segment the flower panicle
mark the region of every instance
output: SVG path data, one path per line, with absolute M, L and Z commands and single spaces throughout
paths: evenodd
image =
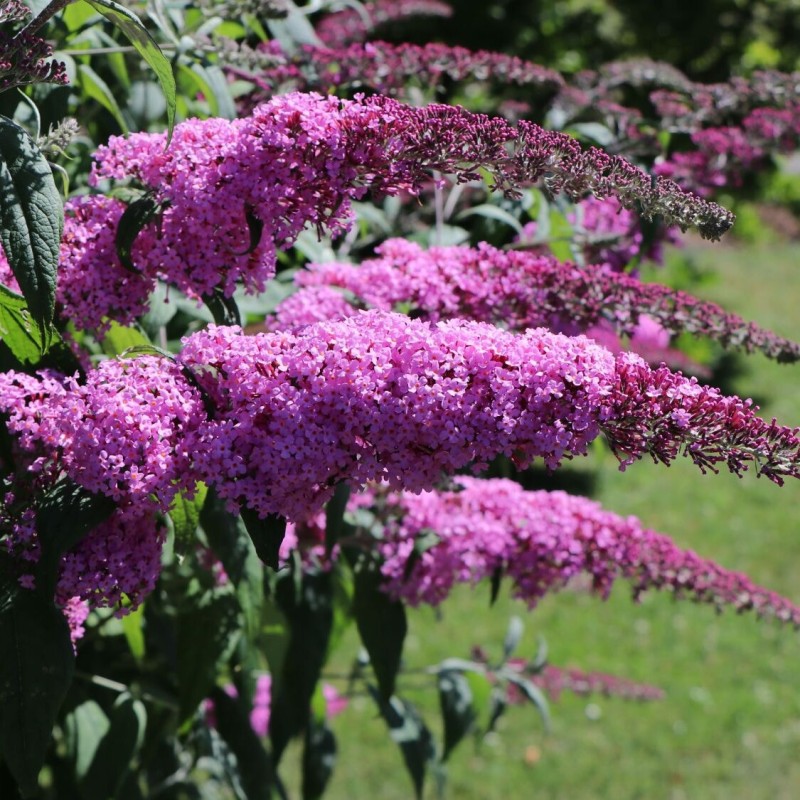
M 458 477 L 452 490 L 415 495 L 374 490 L 392 514 L 385 519 L 381 548 L 386 591 L 411 603 L 439 604 L 457 583 L 475 583 L 501 573 L 511 581 L 512 593 L 533 607 L 547 594 L 559 590 L 583 574 L 589 577 L 592 591 L 605 599 L 619 578 L 631 582 L 634 600 L 647 590 L 669 591 L 675 598 L 713 605 L 718 611 L 730 607 L 740 613 L 748 611 L 800 628 L 800 607 L 795 603 L 753 583 L 746 575 L 731 571 L 678 546 L 669 537 L 644 528 L 636 518 L 616 515 L 589 499 L 560 492 L 527 491 L 511 480 Z M 414 546 L 419 536 L 435 537 L 433 544 L 420 553 Z
M 740 476 L 752 466 L 759 476 L 763 475 L 780 486 L 786 477 L 800 477 L 800 428 L 789 428 L 779 425 L 775 419 L 769 422 L 757 416 L 751 401 L 723 395 L 716 388 L 699 385 L 695 379 L 689 379 L 664 367 L 652 369 L 632 353 L 618 356 L 616 385 L 614 389 L 614 412 L 602 426 L 606 438 L 624 468 L 648 454 L 657 462 L 671 464 L 680 454 L 688 457 L 703 471 L 717 471 L 717 465 L 724 464 L 732 472 Z
M 713 304 L 665 286 L 643 283 L 634 277 L 593 266 L 585 268 L 526 251 L 504 251 L 483 243 L 476 248 L 461 246 L 423 248 L 406 240 L 392 239 L 377 247 L 377 257 L 357 265 L 332 262 L 311 265 L 293 278 L 301 289 L 280 303 L 268 325 L 275 330 L 295 329 L 325 319 L 341 319 L 355 314 L 359 308 L 391 309 L 405 307 L 428 320 L 466 318 L 497 324 L 514 332 L 541 326 L 563 331 L 585 330 L 604 320 L 620 335 L 634 335 L 643 315 L 651 318 L 670 334 L 688 333 L 707 336 L 727 347 L 739 347 L 749 352 L 759 351 L 783 363 L 800 361 L 800 344 L 776 335 Z

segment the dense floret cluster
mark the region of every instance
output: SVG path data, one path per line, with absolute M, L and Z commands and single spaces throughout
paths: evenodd
M 405 308 L 418 317 L 432 321 L 460 318 L 489 322 L 513 331 L 542 326 L 566 333 L 584 332 L 602 322 L 614 333 L 642 338 L 656 325 L 667 341 L 659 341 L 662 348 L 668 344 L 670 334 L 688 332 L 713 338 L 727 347 L 739 347 L 787 362 L 800 360 L 800 346 L 748 322 L 710 302 L 701 301 L 688 294 L 599 267 L 583 268 L 530 252 L 500 250 L 484 243 L 475 248 L 461 246 L 425 248 L 406 240 L 392 238 L 376 248 L 377 257 L 357 265 L 337 262 L 311 264 L 293 277 L 300 290 L 282 302 L 267 323 L 274 330 L 294 330 L 316 321 L 352 317 L 361 307 L 394 310 Z
M 473 583 L 501 572 L 511 581 L 513 594 L 533 606 L 548 593 L 560 589 L 579 574 L 589 575 L 593 591 L 606 598 L 616 580 L 623 578 L 631 582 L 636 598 L 646 589 L 659 589 L 699 602 L 710 603 L 719 609 L 729 606 L 740 612 L 748 610 L 800 626 L 800 607 L 770 591 L 757 587 L 744 575 L 725 570 L 714 563 L 676 546 L 669 538 L 646 529 L 634 517 L 621 517 L 603 509 L 594 501 L 560 492 L 527 492 L 514 482 L 500 479 L 488 480 L 458 477 L 455 490 L 419 494 L 393 493 L 381 498 L 380 508 L 387 509 L 382 547 L 386 591 L 411 603 L 441 603 L 456 583 Z M 421 551 L 415 548 L 418 537 L 434 535 L 434 544 Z

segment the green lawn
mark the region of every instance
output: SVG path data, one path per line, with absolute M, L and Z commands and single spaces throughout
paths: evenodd
M 425 666 L 452 655 L 467 656 L 473 643 L 498 649 L 510 614 L 521 614 L 525 621 L 527 654 L 533 654 L 539 633 L 549 641 L 551 663 L 614 673 L 663 686 L 669 696 L 661 703 L 638 704 L 615 699 L 564 696 L 553 708 L 553 731 L 547 736 L 534 710 L 514 706 L 500 725 L 498 733 L 478 749 L 468 741 L 452 756 L 448 798 L 530 798 L 666 798 L 787 799 L 800 797 L 800 696 L 797 686 L 800 640 L 794 630 L 732 613 L 716 616 L 712 608 L 675 602 L 665 595 L 648 594 L 640 605 L 632 604 L 627 586 L 620 584 L 607 604 L 575 590 L 550 597 L 533 612 L 503 597 L 489 610 L 487 588 L 460 590 L 443 608 L 439 617 L 427 608 L 413 614 L 406 656 L 409 666 Z M 682 462 L 670 468 L 643 462 L 620 474 L 612 457 L 595 455 L 577 467 L 598 473 L 598 499 L 616 512 L 637 514 L 645 524 L 729 568 L 746 572 L 757 582 L 800 601 L 800 532 L 795 511 L 799 488 L 794 482 L 782 488 L 752 476 L 702 475 L 691 464 Z M 791 246 L 755 248 L 716 245 L 690 251 L 701 268 L 714 268 L 719 276 L 700 293 L 787 336 L 800 339 L 798 255 Z M 330 798 L 408 798 L 413 795 L 399 755 L 365 698 L 355 698 L 348 710 L 334 721 L 341 755 L 329 794 Z M 763 400 L 762 413 L 790 425 L 800 423 L 800 367 L 778 366 L 757 355 L 746 360 L 746 373 L 736 380 L 737 392 Z M 437 700 L 420 676 L 409 676 L 404 693 L 427 710 L 427 719 L 437 727 Z M 344 666 L 357 647 L 354 635 L 343 644 L 337 663 Z

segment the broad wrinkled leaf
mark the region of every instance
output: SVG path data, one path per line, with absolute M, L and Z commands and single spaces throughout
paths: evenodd
M 169 136 L 174 128 L 176 101 L 176 86 L 171 65 L 141 21 L 132 11 L 110 0 L 85 0 L 94 8 L 105 17 L 123 33 L 155 73 L 159 82 L 166 101 Z
M 74 658 L 67 620 L 51 601 L 37 592 L 19 589 L 0 611 L 0 747 L 0 756 L 18 784 L 23 797 L 31 797 L 38 793 L 38 777 L 50 740 L 57 713 L 71 683 L 74 667 Z M 5 580 L 14 580 L 6 575 Z
M 63 221 L 63 205 L 49 165 L 29 135 L 18 124 L 0 115 L 0 239 L 11 269 L 19 285 L 33 320 L 38 328 L 42 349 L 46 350 L 50 343 L 55 305 L 55 290 Z

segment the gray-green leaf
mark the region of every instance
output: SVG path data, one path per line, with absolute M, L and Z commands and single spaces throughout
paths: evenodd
M 50 345 L 55 304 L 56 279 L 63 222 L 63 205 L 49 165 L 31 138 L 21 127 L 8 118 L 0 116 L 0 236 L 11 269 L 27 302 L 28 310 L 39 329 L 42 351 Z

